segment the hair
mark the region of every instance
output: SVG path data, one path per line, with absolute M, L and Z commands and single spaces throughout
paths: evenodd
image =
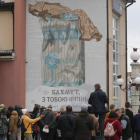
M 116 118 L 117 116 L 118 115 L 114 112 L 116 111 L 111 111 L 108 118 Z
M 15 109 L 11 106 L 9 106 L 8 109 L 10 113 Z
M 66 108 L 67 113 L 68 112 L 72 112 L 72 106 L 68 105 Z
M 115 112 L 119 112 L 122 113 L 121 109 L 116 109 Z
M 46 107 L 42 106 L 40 109 L 40 113 L 41 115 L 44 111 L 45 108 L 46 110 Z
M 125 112 L 124 108 L 121 108 L 122 113 L 126 113 Z
M 61 108 L 60 111 L 61 114 L 65 114 L 65 109 L 63 108 Z
M 110 110 L 114 109 L 115 107 L 115 105 L 113 104 L 110 105 Z
M 129 102 L 126 102 L 125 105 L 126 108 L 130 108 L 130 106 L 131 106 Z
M 140 107 L 138 110 L 138 113 L 140 113 Z
M 89 114 L 93 114 L 93 111 L 92 106 L 88 106 L 88 110 L 87 110 Z
M 96 84 L 93 86 L 97 89 L 100 89 L 101 88 L 100 84 Z

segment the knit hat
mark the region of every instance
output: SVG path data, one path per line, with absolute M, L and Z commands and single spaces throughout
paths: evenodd
M 83 104 L 81 107 L 81 111 L 87 111 L 88 107 L 86 104 Z
M 6 105 L 2 104 L 1 103 L 0 108 L 5 108 L 5 106 Z
M 52 108 L 51 104 L 50 106 L 49 104 L 48 108 Z
M 25 115 L 28 110 L 26 109 L 22 109 L 23 116 L 24 115 Z

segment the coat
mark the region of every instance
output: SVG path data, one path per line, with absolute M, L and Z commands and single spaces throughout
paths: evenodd
M 38 121 L 41 119 L 41 117 L 39 117 L 35 119 L 30 119 L 27 115 L 22 115 L 21 119 L 23 122 L 26 129 L 28 127 L 27 131 L 25 133 L 29 133 L 29 134 L 32 134 L 32 123 L 34 123 Z M 29 126 L 29 127 L 28 126 Z
M 93 111 L 93 113 L 106 113 L 107 111 L 105 107 L 105 103 L 108 103 L 108 100 L 106 95 L 105 92 L 104 92 L 100 89 L 98 89 L 96 90 L 90 94 L 90 99 L 89 97 L 88 103 L 92 105 Z
M 110 112 L 109 112 L 106 114 L 104 122 L 106 122 L 106 120 L 107 120 L 109 116 L 111 111 L 114 111 L 115 111 L 115 109 L 111 109 L 113 110 L 110 110 Z
M 18 128 L 18 115 L 17 111 L 12 111 L 11 114 L 9 121 L 9 132 L 16 131 Z
M 114 118 L 108 118 L 105 123 L 103 127 L 103 131 L 105 129 L 107 124 L 110 123 L 114 122 L 113 125 L 115 131 L 116 129 L 117 131 L 113 137 L 112 138 L 106 137 L 105 136 L 105 140 L 120 140 L 120 136 L 122 135 L 122 130 L 120 122 L 116 119 Z M 115 122 L 113 121 L 117 121 Z
M 76 138 L 76 140 L 90 140 L 92 136 L 91 134 L 91 130 L 95 129 L 94 128 L 94 122 L 93 117 L 89 115 L 87 111 L 81 111 L 77 117 L 76 115 L 74 122 L 73 127 Z
M 74 138 L 73 123 L 75 118 L 74 114 L 73 116 L 71 112 L 66 112 L 66 114 L 60 115 L 57 123 L 57 129 L 61 130 L 61 137 L 65 139 L 72 138 Z
M 99 124 L 98 120 L 94 114 L 89 114 L 93 117 L 94 123 L 94 129 L 90 132 L 92 132 L 92 136 L 96 136 L 96 131 L 100 130 L 99 129 Z
M 7 134 L 8 130 L 8 121 L 6 116 L 1 114 L 0 119 L 0 127 L 1 125 L 0 130 L 0 135 L 5 134 Z
M 136 132 L 140 132 L 140 114 L 136 114 L 133 119 L 134 127 L 134 131 Z
M 46 116 L 39 121 L 42 123 L 43 127 L 46 125 L 48 125 L 49 128 L 55 128 L 56 127 L 55 116 L 54 112 L 52 110 L 48 109 L 41 114 L 45 115 Z
M 125 109 L 125 113 L 129 118 L 130 123 L 131 127 L 132 130 L 133 128 L 133 116 L 134 118 L 133 113 L 131 110 L 127 109 Z
M 128 116 L 127 116 L 123 114 L 122 114 L 118 120 L 119 120 L 121 124 L 123 134 L 122 132 L 122 134 L 123 140 L 129 140 L 127 139 L 132 138 L 132 132 L 130 122 Z

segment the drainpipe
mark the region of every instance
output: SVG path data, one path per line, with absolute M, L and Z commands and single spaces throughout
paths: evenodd
M 126 48 L 125 46 L 126 56 L 126 86 L 127 84 L 127 8 L 133 4 L 134 2 L 134 0 L 132 0 L 132 2 L 130 4 L 125 7 L 125 37 L 126 35 L 125 39 L 125 43 L 126 45 L 125 44 Z M 128 101 L 127 91 L 126 94 L 126 101 Z
M 107 8 L 106 6 L 107 10 L 106 9 L 107 13 L 107 90 L 108 102 L 109 100 L 109 18 L 108 9 L 109 11 L 108 4 L 108 0 L 106 0 L 106 2 Z M 109 101 L 108 103 L 108 110 L 109 108 Z

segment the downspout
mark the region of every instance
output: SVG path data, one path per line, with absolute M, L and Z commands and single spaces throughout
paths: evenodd
M 126 86 L 127 84 L 127 8 L 130 6 L 134 3 L 134 0 L 132 0 L 132 3 L 126 6 L 125 9 L 125 32 L 126 30 L 125 34 L 126 38 L 125 36 L 125 42 L 126 46 L 125 44 L 126 48 L 125 46 L 126 56 Z M 126 101 L 128 101 L 128 97 L 127 92 L 126 90 Z
M 13 10 L 11 6 L 11 11 L 13 15 L 13 53 L 14 51 L 14 8 Z
M 109 108 L 109 20 L 108 9 L 109 11 L 108 4 L 108 0 L 106 0 L 107 10 L 106 9 L 107 13 L 107 89 L 108 103 L 108 110 Z

